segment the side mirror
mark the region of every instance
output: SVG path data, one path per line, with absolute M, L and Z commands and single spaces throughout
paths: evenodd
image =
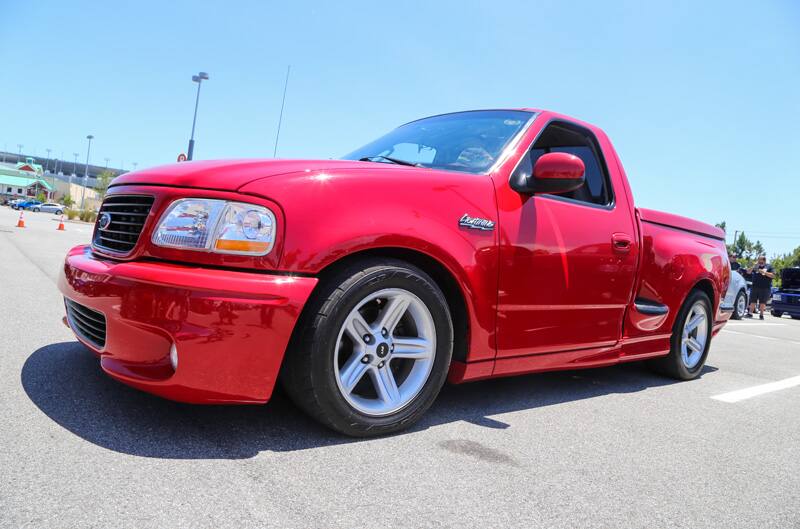
M 585 165 L 579 157 L 568 153 L 558 152 L 551 152 L 538 157 L 533 169 L 532 186 L 535 193 L 541 193 L 556 194 L 569 192 L 582 186 L 585 180 Z

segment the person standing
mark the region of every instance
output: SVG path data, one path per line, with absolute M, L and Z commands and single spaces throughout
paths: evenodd
M 775 276 L 773 267 L 766 262 L 766 257 L 762 255 L 758 257 L 757 263 L 749 270 L 752 277 L 752 287 L 750 297 L 749 313 L 744 317 L 752 319 L 756 303 L 759 303 L 760 314 L 759 319 L 763 320 L 767 302 L 771 295 L 771 291 L 772 281 Z
M 741 267 L 740 263 L 738 262 L 737 257 L 734 253 L 729 253 L 729 258 L 730 266 L 732 271 L 738 271 Z

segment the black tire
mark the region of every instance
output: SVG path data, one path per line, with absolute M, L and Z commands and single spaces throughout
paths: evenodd
M 712 337 L 713 323 L 713 315 L 711 302 L 706 294 L 699 290 L 692 290 L 679 311 L 674 324 L 670 344 L 670 351 L 667 356 L 649 361 L 649 366 L 655 371 L 666 376 L 680 380 L 691 380 L 699 376 L 705 364 Z M 693 368 L 687 368 L 682 359 L 681 353 L 682 333 L 684 324 L 691 309 L 698 302 L 702 303 L 705 307 L 708 325 L 708 336 L 699 362 Z
M 55 211 L 55 215 L 62 215 L 63 213 L 63 211 L 59 209 Z
M 745 289 L 741 289 L 735 298 L 733 307 L 734 307 L 733 313 L 730 319 L 739 320 L 744 317 L 747 311 L 746 301 L 747 302 Z M 739 311 L 739 304 L 742 299 L 744 299 L 745 304 L 742 312 Z
M 772 310 L 771 313 L 772 316 L 780 318 L 783 314 L 783 312 L 781 311 Z
M 33 208 L 34 213 L 35 212 L 39 212 L 41 211 L 40 208 Z
M 800 320 L 800 315 L 790 315 L 791 318 L 795 320 Z
M 360 260 L 339 268 L 322 279 L 305 308 L 292 338 L 282 370 L 281 381 L 287 393 L 297 406 L 324 425 L 346 435 L 357 437 L 377 436 L 392 433 L 409 427 L 421 418 L 434 401 L 445 381 L 451 360 L 453 344 L 453 325 L 444 295 L 434 281 L 423 270 L 403 261 L 385 258 Z M 359 411 L 345 400 L 337 384 L 333 361 L 340 330 L 351 311 L 364 299 L 371 294 L 387 288 L 403 289 L 417 296 L 429 311 L 433 319 L 436 339 L 435 354 L 431 370 L 422 388 L 410 402 L 396 412 L 382 416 L 370 416 Z

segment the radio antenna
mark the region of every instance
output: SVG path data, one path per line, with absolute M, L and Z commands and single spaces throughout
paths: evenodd
M 288 83 L 290 72 L 291 64 L 287 68 L 287 70 L 281 107 L 278 124 L 275 142 L 273 154 L 273 158 L 276 158 L 277 152 L 279 138 L 284 110 Z

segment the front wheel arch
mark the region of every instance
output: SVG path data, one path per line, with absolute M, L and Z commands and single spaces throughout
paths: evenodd
M 327 265 L 319 274 L 321 280 L 336 274 L 339 270 L 348 266 L 353 262 L 384 258 L 395 259 L 406 262 L 417 267 L 429 275 L 445 295 L 453 326 L 454 336 L 452 359 L 456 361 L 466 362 L 469 349 L 470 331 L 470 311 L 465 294 L 458 280 L 448 267 L 437 259 L 427 254 L 412 249 L 399 247 L 381 247 L 354 252 Z

